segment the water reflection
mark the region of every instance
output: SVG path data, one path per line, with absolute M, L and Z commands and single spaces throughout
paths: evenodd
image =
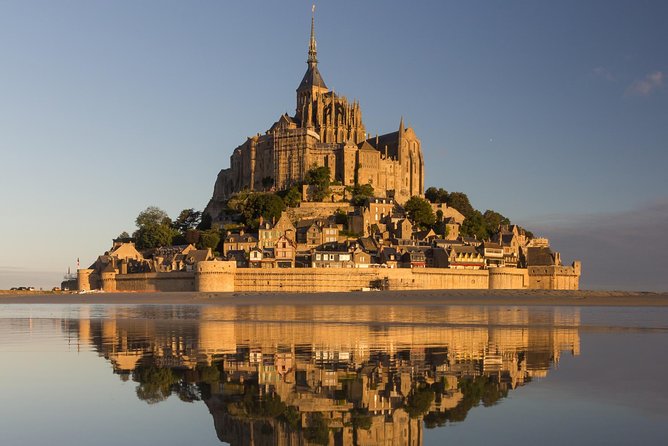
M 423 427 L 431 428 L 464 420 L 472 407 L 494 405 L 513 390 L 545 375 L 565 351 L 578 356 L 580 314 L 577 308 L 424 307 L 420 308 L 391 307 L 285 306 L 173 307 L 141 306 L 96 308 L 94 319 L 83 306 L 79 318 L 63 321 L 66 331 L 83 344 L 89 344 L 110 362 L 121 379 L 135 381 L 137 398 L 154 405 L 174 395 L 185 402 L 204 401 L 211 413 L 218 438 L 233 445 L 250 444 L 338 444 L 343 445 L 398 444 L 415 445 L 423 443 Z

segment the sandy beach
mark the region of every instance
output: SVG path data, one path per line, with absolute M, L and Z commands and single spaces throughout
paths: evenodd
M 151 293 L 93 293 L 79 294 L 0 291 L 0 304 L 147 304 L 184 305 L 315 305 L 353 305 L 357 304 L 372 305 L 522 305 L 579 306 L 668 306 L 668 293 L 613 291 L 557 291 L 523 290 L 417 290 L 415 291 L 382 291 L 335 293 L 238 293 L 155 292 Z

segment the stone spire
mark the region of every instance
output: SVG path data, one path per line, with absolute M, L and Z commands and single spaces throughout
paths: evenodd
M 307 63 L 309 64 L 309 66 L 313 65 L 317 65 L 317 48 L 315 36 L 314 25 L 315 3 L 312 7 L 312 14 L 311 27 L 310 38 Z
M 404 154 L 403 156 L 404 146 L 403 141 L 405 129 L 404 126 L 404 120 L 402 115 L 400 122 L 397 139 L 397 152 L 398 160 L 401 164 L 404 160 Z
M 315 5 L 313 5 L 312 12 L 311 29 L 308 54 L 307 62 L 308 66 L 307 70 L 297 90 L 298 92 L 301 90 L 309 90 L 314 87 L 322 88 L 326 90 L 327 88 L 317 66 L 317 50 L 314 26 L 314 17 Z

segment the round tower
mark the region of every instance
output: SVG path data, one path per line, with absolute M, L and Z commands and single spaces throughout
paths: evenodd
M 101 271 L 101 287 L 103 291 L 108 292 L 116 292 L 116 271 L 110 263 Z
M 236 261 L 201 261 L 196 264 L 195 281 L 196 290 L 200 292 L 228 292 L 235 291 L 234 281 L 236 268 Z
M 91 274 L 95 271 L 91 269 L 77 269 L 77 287 L 79 291 L 90 291 L 92 287 L 91 286 Z

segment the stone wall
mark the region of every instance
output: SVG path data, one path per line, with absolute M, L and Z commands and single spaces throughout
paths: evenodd
M 115 274 L 115 290 L 105 289 L 105 291 L 197 291 L 195 284 L 195 274 L 192 272 L 154 272 L 150 273 Z
M 257 269 L 244 268 L 233 271 L 235 292 L 344 292 L 379 286 L 393 290 L 430 289 L 488 289 L 489 285 L 488 272 L 483 270 L 458 271 L 445 269 L 399 269 L 377 268 L 360 269 L 330 268 Z M 228 269 L 220 271 L 218 280 L 214 279 L 215 274 L 209 272 L 207 286 L 204 291 L 229 291 L 229 277 L 231 265 Z M 200 262 L 210 264 L 235 262 Z
M 489 289 L 524 289 L 529 288 L 529 272 L 525 269 L 507 267 L 489 268 Z
M 355 209 L 346 202 L 335 203 L 317 202 L 303 202 L 296 208 L 287 208 L 286 211 L 288 217 L 292 222 L 307 219 L 326 218 L 335 213 L 337 209 L 341 209 L 347 213 L 351 212 Z
M 379 278 L 384 279 L 386 276 L 389 280 L 389 289 L 394 290 L 427 289 L 489 289 L 489 278 L 487 270 L 459 270 L 439 268 L 417 268 L 413 269 L 405 268 L 399 268 L 397 269 L 379 269 L 375 270 L 379 273 Z
M 261 291 L 306 292 L 349 291 L 356 290 L 358 291 L 365 287 L 370 287 L 372 282 L 378 278 L 377 272 L 369 269 L 314 268 L 274 269 L 247 269 L 237 269 L 234 276 L 234 290 L 252 292 Z
M 271 269 L 237 268 L 234 261 L 209 261 L 197 263 L 196 272 L 178 272 L 126 274 L 104 273 L 99 281 L 87 270 L 79 270 L 79 286 L 83 291 L 102 287 L 103 291 L 189 291 L 212 292 L 342 292 L 377 287 L 393 290 L 442 289 L 526 289 L 577 290 L 579 285 L 580 269 L 579 261 L 570 267 L 556 266 L 532 267 L 528 269 L 510 268 L 494 268 L 486 270 L 459 270 L 440 268 L 365 268 L 281 268 Z
M 534 266 L 528 268 L 529 282 L 529 289 L 558 290 L 579 290 L 579 280 L 581 273 L 581 263 L 576 261 L 570 266 Z

